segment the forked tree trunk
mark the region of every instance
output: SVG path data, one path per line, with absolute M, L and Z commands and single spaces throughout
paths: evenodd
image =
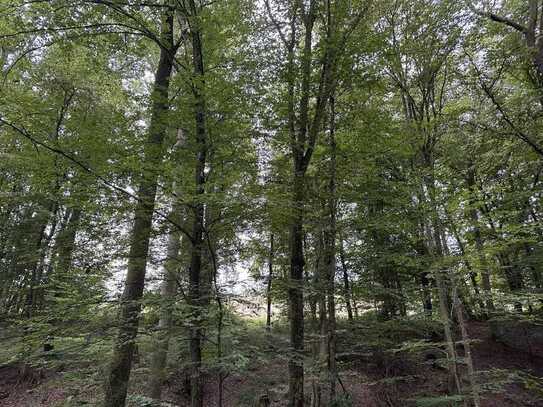
M 304 340 L 304 300 L 303 287 L 304 279 L 303 226 L 304 221 L 303 210 L 305 203 L 305 177 L 326 112 L 330 96 L 334 87 L 337 61 L 339 51 L 333 41 L 338 39 L 333 37 L 337 34 L 336 20 L 331 17 L 330 3 L 327 3 L 326 31 L 324 37 L 327 43 L 321 61 L 321 71 L 314 108 L 310 109 L 313 53 L 313 31 L 319 11 L 318 0 L 310 0 L 306 6 L 293 1 L 289 40 L 282 36 L 287 48 L 288 129 L 290 134 L 291 152 L 293 157 L 292 202 L 292 213 L 290 232 L 290 242 L 291 246 L 289 288 L 288 292 L 289 304 L 291 356 L 289 360 L 289 407 L 304 407 L 304 373 L 303 362 Z M 296 29 L 298 16 L 302 19 L 304 30 L 299 68 L 295 58 L 298 40 Z M 295 95 L 297 86 L 296 76 L 299 71 L 301 75 L 299 100 Z M 354 25 L 360 20 L 355 19 Z M 342 38 L 346 39 L 347 33 Z
M 134 223 L 132 229 L 125 286 L 120 305 L 119 332 L 114 347 L 109 376 L 106 385 L 104 407 L 123 407 L 125 404 L 141 309 L 140 301 L 142 297 L 145 281 L 146 267 L 156 195 L 158 174 L 157 169 L 160 165 L 163 155 L 163 147 L 167 126 L 165 120 L 165 116 L 169 108 L 168 93 L 173 65 L 173 10 L 169 7 L 164 9 L 161 24 L 161 46 L 159 63 L 155 75 L 155 80 L 152 95 L 151 119 L 147 141 L 144 148 L 143 167 L 138 189 Z

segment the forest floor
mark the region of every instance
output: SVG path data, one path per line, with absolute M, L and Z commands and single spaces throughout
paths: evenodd
M 372 326 L 359 322 L 349 326 L 343 323 L 338 332 L 338 352 L 340 380 L 337 391 L 351 401 L 339 406 L 372 407 L 432 406 L 455 405 L 451 399 L 447 399 L 448 375 L 439 360 L 439 346 L 429 346 L 407 326 L 379 326 L 377 334 L 375 322 Z M 469 327 L 474 362 L 482 395 L 482 407 L 543 406 L 543 359 L 515 351 L 494 340 L 487 324 L 482 322 L 470 322 Z M 90 359 L 73 367 L 68 363 L 56 363 L 54 368 L 30 368 L 23 372 L 17 364 L 0 364 L 0 407 L 65 406 L 95 406 L 101 395 L 104 365 L 99 359 L 94 362 Z M 272 406 L 284 406 L 287 389 L 287 360 L 281 349 L 286 349 L 287 339 L 284 330 L 270 334 L 250 332 L 249 337 L 241 338 L 246 363 L 243 369 L 229 374 L 223 381 L 223 407 L 254 406 L 258 397 L 267 393 Z M 135 407 L 152 406 L 146 397 L 148 371 L 144 357 L 133 371 L 128 405 Z M 164 398 L 170 406 L 187 406 L 185 372 L 174 369 L 167 381 L 164 391 Z M 206 380 L 206 407 L 218 406 L 218 375 L 210 371 Z M 311 357 L 307 359 L 306 392 L 309 396 L 320 375 L 311 373 Z M 467 388 L 468 382 L 463 379 L 463 385 Z

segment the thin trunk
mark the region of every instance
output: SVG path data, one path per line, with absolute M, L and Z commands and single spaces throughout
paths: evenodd
M 60 205 L 55 201 L 49 201 L 43 213 L 36 216 L 36 229 L 39 230 L 37 237 L 36 250 L 33 256 L 35 256 L 29 264 L 31 272 L 28 290 L 26 296 L 25 313 L 28 318 L 32 317 L 37 307 L 38 300 L 41 295 L 41 287 L 43 272 L 45 265 L 45 261 L 51 240 L 56 228 L 57 218 L 57 213 Z M 46 232 L 49 225 L 49 233 Z
M 75 208 L 70 211 L 69 220 L 62 229 L 57 239 L 56 249 L 55 251 L 57 255 L 56 267 L 58 271 L 62 273 L 66 272 L 70 269 L 72 262 L 72 258 L 75 247 L 76 234 L 79 228 L 82 212 L 81 208 Z
M 348 271 L 342 238 L 340 238 L 339 243 L 339 249 L 340 259 L 342 267 L 342 275 L 343 281 L 344 295 L 346 306 L 348 318 L 349 321 L 353 321 L 353 312 L 351 300 L 351 288 L 348 273 Z
M 480 391 L 475 374 L 475 370 L 474 368 L 469 337 L 464 318 L 463 306 L 461 301 L 457 294 L 457 290 L 454 290 L 454 296 L 453 301 L 457 320 L 460 328 L 465 357 L 466 364 L 468 372 L 468 376 L 470 383 L 472 399 L 474 407 L 480 407 Z
M 159 400 L 161 396 L 162 386 L 165 376 L 165 370 L 170 337 L 171 337 L 173 303 L 175 299 L 177 284 L 177 277 L 179 273 L 179 252 L 181 244 L 181 238 L 179 230 L 174 227 L 170 232 L 168 237 L 167 252 L 167 257 L 164 264 L 163 279 L 161 286 L 161 304 L 160 317 L 157 329 L 155 348 L 153 354 L 151 362 L 150 393 L 150 397 Z M 182 215 L 177 214 L 173 214 L 172 218 L 178 222 L 182 222 Z
M 151 121 L 148 138 L 144 148 L 143 167 L 138 189 L 134 223 L 132 229 L 125 287 L 121 300 L 119 322 L 119 332 L 114 348 L 109 375 L 106 386 L 104 407 L 123 407 L 125 403 L 139 321 L 141 306 L 140 301 L 142 297 L 145 281 L 146 267 L 156 195 L 158 174 L 157 169 L 162 161 L 164 140 L 167 127 L 165 120 L 165 116 L 169 108 L 168 103 L 168 93 L 173 64 L 173 10 L 168 7 L 164 11 L 161 24 L 161 43 L 160 58 L 156 73 L 152 97 Z
M 459 234 L 457 229 L 452 221 L 453 220 L 449 220 L 450 229 L 458 245 L 461 254 L 464 259 L 464 262 L 466 266 L 475 295 L 475 300 L 477 303 L 481 312 L 485 318 L 487 317 L 486 312 L 485 304 L 482 298 L 480 293 L 479 286 L 476 279 L 476 272 L 474 271 L 470 261 L 467 258 L 464 242 L 462 240 Z
M 494 311 L 494 306 L 492 293 L 491 289 L 490 274 L 489 268 L 484 249 L 483 239 L 481 234 L 479 217 L 476 205 L 476 194 L 475 171 L 473 167 L 469 169 L 466 181 L 470 195 L 469 205 L 470 203 L 469 216 L 473 230 L 473 235 L 480 268 L 481 282 L 482 288 L 484 292 L 484 301 L 486 308 L 485 314 L 488 315 Z
M 434 276 L 438 291 L 440 318 L 443 325 L 447 352 L 447 361 L 450 378 L 449 386 L 451 391 L 455 390 L 457 394 L 461 394 L 461 387 L 457 365 L 457 358 L 453 334 L 451 326 L 452 322 L 449 316 L 449 298 L 448 289 L 449 285 L 447 271 L 438 265 L 438 269 L 434 267 Z M 433 254 L 434 264 L 439 263 L 444 255 L 444 243 L 442 239 L 441 227 L 439 215 L 437 208 L 435 190 L 435 183 L 433 175 L 433 161 L 429 158 L 426 162 L 429 174 L 424 177 L 430 208 L 431 221 L 427 228 L 427 235 L 428 241 L 433 250 L 429 251 Z
M 428 271 L 429 266 L 428 261 L 423 261 L 423 269 L 421 270 L 419 275 L 421 287 L 423 307 L 424 313 L 427 318 L 431 318 L 433 310 L 431 280 L 431 272 Z M 428 259 L 429 255 L 428 245 L 425 242 L 425 228 L 424 221 L 419 222 L 418 240 L 416 246 L 416 250 L 419 256 L 424 259 Z M 419 196 L 419 201 L 423 202 L 425 198 L 422 191 Z
M 173 320 L 172 315 L 175 298 L 177 291 L 177 284 L 180 273 L 180 253 L 182 237 L 181 231 L 176 227 L 171 227 L 169 232 L 167 245 L 166 258 L 163 268 L 163 280 L 161 284 L 161 292 L 160 317 L 157 329 L 155 348 L 152 356 L 151 365 L 150 390 L 150 397 L 155 399 L 160 400 L 167 362 L 167 358 Z M 180 201 L 181 191 L 176 181 L 172 182 L 172 189 L 175 193 L 169 218 L 175 223 L 180 225 L 184 223 L 184 209 Z M 185 141 L 184 133 L 178 130 L 178 137 L 176 145 L 176 154 Z
M 323 404 L 322 395 L 322 387 L 326 380 L 326 376 L 328 352 L 328 343 L 327 339 L 328 333 L 327 302 L 326 300 L 327 288 L 327 260 L 325 257 L 323 261 L 319 261 L 318 266 L 315 271 L 316 275 L 314 287 L 313 289 L 315 293 L 316 301 L 318 308 L 318 325 L 315 325 L 315 338 L 319 338 L 315 341 L 314 356 L 316 368 L 312 384 L 313 390 L 311 407 L 319 407 Z M 325 241 L 323 232 L 319 230 L 318 235 L 318 252 L 320 253 L 326 250 Z
M 328 43 L 321 61 L 321 69 L 314 109 L 310 109 L 313 53 L 312 43 L 314 26 L 318 15 L 318 0 L 311 0 L 306 6 L 302 5 L 303 2 L 293 2 L 290 38 L 287 45 L 288 128 L 290 133 L 291 149 L 293 158 L 292 207 L 293 215 L 291 219 L 290 235 L 291 253 L 290 259 L 289 304 L 291 356 L 289 362 L 289 407 L 304 407 L 304 373 L 303 362 L 304 340 L 304 302 L 303 285 L 304 279 L 303 227 L 304 221 L 303 210 L 305 203 L 305 177 L 322 125 L 331 93 L 334 86 L 337 57 L 338 53 L 332 44 L 332 33 L 335 33 L 335 24 L 328 18 L 326 37 Z M 299 71 L 295 59 L 298 39 L 296 33 L 296 21 L 299 13 L 304 26 L 303 47 L 301 54 Z M 299 99 L 295 97 L 297 72 L 301 71 L 300 95 Z M 313 115 L 310 120 L 310 111 L 313 110 Z M 298 107 L 295 101 L 299 101 Z
M 333 92 L 330 101 L 330 120 L 329 133 L 330 155 L 330 178 L 328 186 L 328 219 L 328 227 L 325 233 L 327 248 L 326 252 L 327 254 L 327 300 L 328 322 L 327 326 L 328 330 L 327 334 L 328 350 L 328 368 L 330 391 L 329 400 L 333 402 L 336 396 L 336 381 L 337 377 L 336 356 L 336 317 L 335 294 L 336 254 L 336 235 L 337 231 L 336 220 L 337 212 L 336 189 L 336 155 L 335 126 L 335 98 Z
M 273 277 L 273 269 L 274 247 L 274 235 L 275 234 L 271 233 L 270 238 L 270 247 L 268 261 L 268 278 L 266 292 L 267 302 L 266 325 L 266 329 L 269 333 L 271 330 L 271 324 L 272 302 L 272 297 L 271 293 Z
M 305 198 L 304 190 L 305 186 L 305 180 L 304 173 L 299 168 L 295 168 L 295 172 L 293 186 L 294 190 L 293 209 L 294 215 L 290 231 L 291 249 L 290 274 L 290 280 L 288 292 L 289 304 L 290 331 L 291 355 L 289 361 L 289 407 L 303 407 L 304 399 L 303 393 L 304 373 L 303 362 L 304 340 L 304 316 L 303 271 L 304 267 L 303 240 L 303 213 L 302 208 L 304 204 Z
M 217 282 L 218 272 L 218 261 L 215 248 L 213 246 L 211 237 L 208 232 L 205 238 L 210 256 L 210 260 L 212 269 L 212 281 L 215 288 L 215 298 L 219 312 L 218 316 L 217 325 L 216 350 L 217 350 L 217 362 L 220 366 L 222 362 L 223 352 L 222 339 L 223 332 L 224 308 L 220 290 Z M 218 394 L 218 407 L 223 407 L 224 391 L 224 382 L 228 373 L 225 374 L 222 369 L 219 369 L 218 388 L 217 390 Z
M 448 295 L 445 281 L 444 280 L 444 270 L 436 270 L 434 273 L 438 290 L 440 318 L 443 325 L 447 350 L 447 363 L 451 381 L 450 388 L 454 382 L 454 388 L 459 395 L 461 390 L 457 367 L 457 357 L 455 347 L 454 339 L 451 326 L 451 321 L 449 317 Z

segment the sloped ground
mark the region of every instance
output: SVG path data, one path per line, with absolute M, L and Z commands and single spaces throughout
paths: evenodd
M 424 400 L 432 405 L 430 398 L 445 396 L 447 389 L 447 373 L 434 358 L 435 354 L 432 349 L 418 350 L 415 345 L 407 346 L 408 350 L 390 352 L 391 347 L 373 344 L 368 345 L 360 344 L 364 328 L 356 327 L 339 332 L 340 372 L 341 383 L 337 389 L 339 394 L 347 393 L 354 407 L 390 407 L 415 406 Z M 540 389 L 543 385 L 543 359 L 515 351 L 494 340 L 487 324 L 473 321 L 469 326 L 470 335 L 473 340 L 473 357 L 482 391 L 482 407 L 543 406 L 543 394 Z M 101 393 L 101 388 L 96 380 L 87 379 L 79 372 L 28 369 L 24 371 L 14 366 L 2 366 L 0 370 L 0 407 L 22 407 L 45 406 L 51 407 L 96 405 Z M 284 406 L 287 389 L 287 360 L 281 349 L 286 349 L 286 337 L 276 335 L 268 345 L 249 354 L 249 362 L 243 371 L 229 374 L 223 381 L 223 407 L 252 406 L 259 396 L 267 394 L 273 406 Z M 185 378 L 182 372 L 174 372 L 165 385 L 164 399 L 177 406 L 187 406 L 187 401 Z M 146 406 L 147 401 L 138 394 L 145 394 L 147 372 L 144 366 L 135 366 L 129 406 Z M 218 379 L 211 372 L 206 383 L 207 398 L 205 402 L 206 407 L 218 406 Z M 411 343 L 417 339 L 410 336 L 409 332 L 399 332 L 396 340 L 401 342 L 403 334 Z M 308 374 L 306 393 L 311 394 L 312 375 Z M 94 378 L 100 378 L 94 369 Z M 93 366 L 88 366 L 90 376 Z

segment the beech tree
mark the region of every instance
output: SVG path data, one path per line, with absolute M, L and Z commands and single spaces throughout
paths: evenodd
M 177 0 L 0 1 L 0 391 L 7 405 L 55 404 L 121 406 L 132 405 L 251 406 L 466 405 L 510 405 L 500 391 L 527 405 L 536 405 L 542 395 L 538 362 L 541 350 L 543 232 L 541 194 L 543 44 L 541 37 L 543 6 L 536 1 L 387 0 L 383 1 L 295 0 L 229 1 Z

